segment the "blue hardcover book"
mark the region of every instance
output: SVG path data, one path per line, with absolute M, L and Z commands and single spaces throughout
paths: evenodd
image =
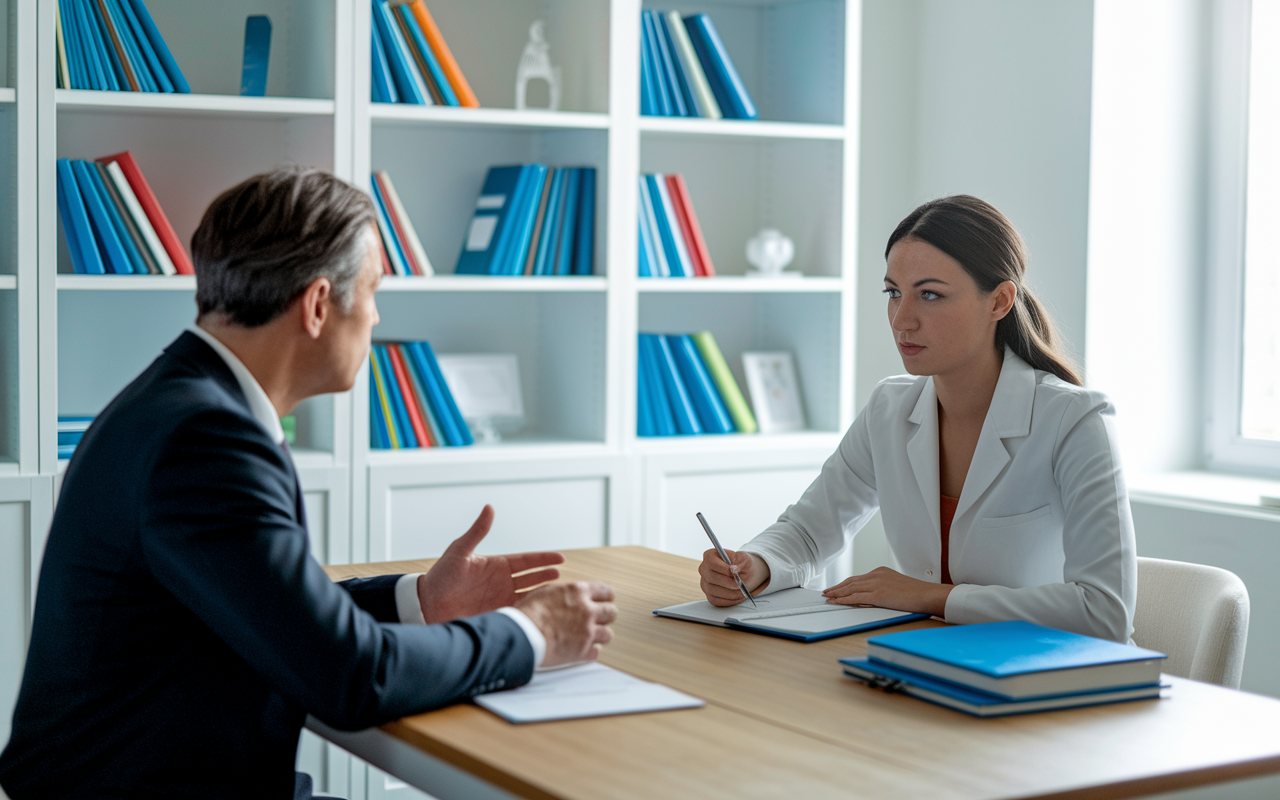
M 665 48 L 672 63 L 672 70 L 673 82 L 686 110 L 685 116 L 694 117 L 701 116 L 691 84 L 691 80 L 685 73 L 683 62 L 676 47 L 666 14 L 660 12 L 655 15 Z
M 63 88 L 80 89 L 85 89 L 89 88 L 82 61 L 82 53 L 74 20 L 75 16 L 71 7 L 69 0 L 60 0 L 58 6 L 59 22 L 62 28 L 65 46 L 65 51 L 69 73 L 68 77 L 69 85 Z
M 662 14 L 657 12 L 649 11 L 658 57 L 659 70 L 671 102 L 672 115 L 682 117 L 691 116 L 690 112 L 684 101 L 677 78 L 674 54 L 669 48 L 662 24 Z
M 560 276 L 570 275 L 572 265 L 573 249 L 576 242 L 576 226 L 578 218 L 578 208 L 581 183 L 581 170 L 574 168 L 568 169 L 557 235 L 557 252 L 553 274 Z
M 385 361 L 379 354 L 378 345 L 371 345 L 370 355 L 371 367 L 376 391 L 371 399 L 379 403 L 383 414 L 383 418 L 388 436 L 388 449 L 398 449 L 405 446 L 405 440 L 398 424 L 394 408 L 394 403 L 388 380 Z
M 372 65 L 372 74 L 371 97 L 372 102 L 394 103 L 398 102 L 398 95 L 395 90 L 394 82 L 381 37 L 375 24 L 372 28 L 372 45 L 371 49 Z
M 147 36 L 155 53 L 174 88 L 175 93 L 190 93 L 191 89 L 145 6 L 144 0 L 129 0 L 135 13 Z
M 402 447 L 415 448 L 419 446 L 406 405 L 406 401 L 395 372 L 385 344 L 374 344 L 373 349 L 377 356 L 394 418 L 395 426 Z
M 265 96 L 269 64 L 272 27 L 269 17 L 263 15 L 252 15 L 247 17 L 245 30 L 244 49 L 240 95 L 261 97 Z
M 651 262 L 651 268 L 655 277 L 670 277 L 672 273 L 663 248 L 657 225 L 657 217 L 654 207 L 654 199 L 651 195 L 646 177 L 642 175 L 639 179 L 640 205 L 642 223 L 648 234 L 649 254 L 654 258 Z
M 659 370 L 667 397 L 672 409 L 678 433 L 682 435 L 700 434 L 704 432 L 698 417 L 688 390 L 680 376 L 674 355 L 666 338 L 657 334 L 654 340 L 657 349 Z
M 105 82 L 99 78 L 96 56 L 90 45 L 82 10 L 79 5 L 82 0 L 61 0 L 59 6 L 63 14 L 64 30 L 64 39 L 67 43 L 69 53 L 75 52 L 80 62 L 81 82 L 75 86 L 80 89 L 95 90 L 105 88 Z
M 646 385 L 650 393 L 650 404 L 653 411 L 656 435 L 663 436 L 673 436 L 678 434 L 672 402 L 669 398 L 662 376 L 660 364 L 661 356 L 657 343 L 660 336 L 653 334 L 640 334 L 641 365 L 646 372 Z
M 71 0 L 74 4 L 74 10 L 77 17 L 77 24 L 85 54 L 90 64 L 91 88 L 97 90 L 109 90 L 117 88 L 114 83 L 114 73 L 110 65 L 105 62 L 106 54 L 102 49 L 99 39 L 93 13 L 89 6 L 90 0 Z
M 642 14 L 641 39 L 640 43 L 641 65 L 641 81 L 640 90 L 642 115 L 659 115 L 656 93 L 653 75 L 653 64 L 648 45 L 644 27 Z
M 387 0 L 373 0 L 373 21 L 383 41 L 384 49 L 390 68 L 396 90 L 401 102 L 410 104 L 425 105 L 427 101 L 418 82 L 421 78 L 416 73 L 416 68 L 408 51 L 398 26 L 392 18 Z
M 671 212 L 664 201 L 659 176 L 647 174 L 644 178 L 648 186 L 648 192 L 659 237 L 659 242 L 665 256 L 665 260 L 671 277 L 691 277 L 691 273 L 687 270 L 675 238 L 677 236 L 683 237 L 683 233 L 678 230 L 673 231 L 670 224 Z
M 370 447 L 376 449 L 391 449 L 392 446 L 387 428 L 387 422 L 383 414 L 382 406 L 379 398 L 376 378 L 372 366 L 368 369 L 369 383 L 370 433 Z
M 76 181 L 82 193 L 98 246 L 103 254 L 105 263 L 112 273 L 121 274 L 133 274 L 133 269 L 105 206 L 110 200 L 105 200 L 97 193 L 96 172 L 89 162 L 74 160 L 70 164 L 76 176 Z
M 710 17 L 705 14 L 696 14 L 684 18 L 687 31 L 724 116 L 739 119 L 757 119 L 757 111 Z
M 688 390 L 703 429 L 706 433 L 734 433 L 735 429 L 732 420 L 691 336 L 687 335 L 668 335 L 667 340 L 674 355 L 684 384 Z
M 540 164 L 533 164 L 526 167 L 527 173 L 525 189 L 519 207 L 516 211 L 518 224 L 513 230 L 513 236 L 509 254 L 506 256 L 505 267 L 501 274 L 512 276 L 522 275 L 528 256 L 543 187 L 547 178 L 548 167 Z
M 511 212 L 513 196 L 523 170 L 522 166 L 504 166 L 489 168 L 475 207 L 475 212 L 467 231 L 454 274 L 489 274 L 491 261 L 497 248 L 498 230 Z
M 549 191 L 547 206 L 545 210 L 532 272 L 534 276 L 551 274 L 550 268 L 555 250 L 556 220 L 560 207 L 567 170 L 562 168 L 555 171 Z
M 904 694 L 981 717 L 991 717 L 1123 702 L 1134 700 L 1159 698 L 1162 686 L 1158 683 L 1144 686 L 1134 686 L 1079 693 L 1011 700 L 951 683 L 887 664 L 866 659 L 840 659 L 846 675 L 887 691 Z
M 82 274 L 104 274 L 107 270 L 93 233 L 87 209 L 71 161 L 64 158 L 56 161 L 60 209 L 64 230 L 75 271 Z
M 133 34 L 133 29 L 124 13 L 122 6 L 122 0 L 103 0 L 113 25 L 130 62 L 141 91 L 150 92 L 158 92 L 158 87 L 149 67 Z
M 430 75 L 430 79 L 440 94 L 442 105 L 457 107 L 460 103 L 439 62 L 427 41 L 424 33 L 416 17 L 407 4 L 397 7 L 397 11 L 411 35 L 415 49 L 421 53 Z
M 420 342 L 405 342 L 403 351 L 408 355 L 424 386 L 427 404 L 440 426 L 441 446 L 460 446 L 463 442 L 462 435 L 457 422 L 449 412 L 445 396 L 448 392 L 447 386 L 437 378 L 428 361 Z
M 660 52 L 658 48 L 656 29 L 652 13 L 648 10 L 642 10 L 642 26 L 653 69 L 652 73 L 656 96 L 658 112 L 659 116 L 676 116 L 675 108 L 663 72 Z
M 405 253 L 404 246 L 395 227 L 393 226 L 386 201 L 381 192 L 378 182 L 375 175 L 371 183 L 371 193 L 375 203 L 375 210 L 389 234 L 390 246 L 408 271 L 404 274 L 412 274 L 408 265 L 412 263 Z M 395 263 L 393 259 L 393 271 Z
M 642 211 L 638 223 L 638 277 L 652 277 L 653 275 L 646 232 Z
M 98 194 L 102 199 L 109 218 L 127 257 L 131 274 L 149 274 L 146 262 L 138 248 L 121 214 L 128 212 L 118 206 L 107 184 L 104 165 L 94 162 L 87 162 Z
M 694 277 L 696 273 L 693 264 L 683 232 L 675 212 L 675 206 L 668 188 L 664 174 L 656 173 L 651 177 L 651 195 L 659 202 L 658 207 L 663 213 L 666 230 L 671 233 L 671 241 L 676 253 L 676 259 L 680 264 L 683 275 L 687 277 Z
M 86 12 L 103 65 L 109 88 L 116 91 L 130 91 L 130 87 L 124 67 L 114 46 L 107 24 L 97 3 L 93 0 L 86 3 Z
M 1164 654 L 1142 648 L 1050 628 L 1023 621 L 1003 621 L 897 633 L 868 639 L 868 655 L 872 660 L 907 669 L 1009 699 L 1021 699 L 1158 683 Z
M 591 167 L 579 168 L 580 178 L 580 194 L 572 270 L 572 275 L 592 275 L 594 270 L 594 239 L 596 192 L 596 167 Z
M 157 91 L 167 93 L 173 93 L 175 89 L 142 24 L 129 0 L 117 0 L 132 32 L 138 47 L 147 65 L 149 73 L 157 85 Z
M 513 252 L 517 240 L 522 229 L 530 196 L 533 192 L 532 182 L 533 172 L 530 164 L 519 167 L 520 171 L 510 202 L 498 231 L 493 256 L 489 266 L 488 275 L 509 275 L 512 266 Z
M 440 369 L 434 353 L 428 342 L 423 341 L 415 343 L 442 394 L 443 404 L 437 409 L 439 416 L 451 418 L 459 436 L 458 445 L 471 445 L 474 441 L 470 432 L 455 402 L 450 389 Z
M 641 340 L 637 339 L 637 436 L 646 437 L 656 436 L 656 427 L 653 414 L 650 391 L 647 385 L 647 373 L 644 367 L 644 348 L 638 344 Z

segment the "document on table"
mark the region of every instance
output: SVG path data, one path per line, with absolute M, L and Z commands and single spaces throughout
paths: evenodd
M 662 685 L 645 681 L 598 663 L 590 663 L 561 669 L 535 673 L 530 683 L 518 688 L 475 696 L 474 702 L 513 723 L 523 723 L 701 707 L 706 702 Z

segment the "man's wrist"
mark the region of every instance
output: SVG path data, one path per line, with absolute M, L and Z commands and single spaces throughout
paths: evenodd
M 546 637 L 535 623 L 522 611 L 514 607 L 497 608 L 497 612 L 504 614 L 517 623 L 526 635 L 533 650 L 535 669 L 541 666 L 545 659 L 547 647 Z
M 426 624 L 425 615 L 421 603 L 419 591 L 419 579 L 426 573 L 411 573 L 400 576 L 394 587 L 397 615 L 401 623 L 412 624 Z

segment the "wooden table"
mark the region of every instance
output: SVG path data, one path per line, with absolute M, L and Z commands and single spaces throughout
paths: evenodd
M 880 693 L 843 676 L 837 658 L 865 656 L 865 634 L 806 644 L 652 616 L 652 609 L 699 598 L 695 561 L 638 547 L 567 551 L 564 578 L 603 580 L 615 586 L 620 615 L 601 662 L 707 700 L 706 708 L 515 726 L 471 704 L 461 704 L 353 734 L 336 732 L 311 719 L 309 727 L 380 768 L 439 797 L 616 798 L 692 797 L 755 798 L 799 797 L 922 798 L 1120 798 L 1280 772 L 1280 700 L 1167 676 L 1172 688 L 1164 699 L 984 720 L 903 696 Z M 425 570 L 430 560 L 326 567 L 334 579 Z M 931 621 L 896 628 L 937 626 Z

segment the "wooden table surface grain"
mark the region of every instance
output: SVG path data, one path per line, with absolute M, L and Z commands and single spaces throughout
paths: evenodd
M 566 551 L 563 579 L 602 580 L 614 586 L 620 613 L 613 642 L 602 651 L 602 663 L 704 699 L 706 708 L 516 726 L 468 703 L 388 723 L 383 730 L 517 795 L 534 798 L 727 797 L 1121 798 L 1280 771 L 1280 700 L 1172 677 L 1164 699 L 983 720 L 912 698 L 875 691 L 843 676 L 837 658 L 865 656 L 867 633 L 807 644 L 652 616 L 654 608 L 700 598 L 695 561 L 637 546 Z M 427 570 L 431 560 L 326 567 L 333 579 Z M 893 628 L 899 630 L 940 625 L 929 620 Z

